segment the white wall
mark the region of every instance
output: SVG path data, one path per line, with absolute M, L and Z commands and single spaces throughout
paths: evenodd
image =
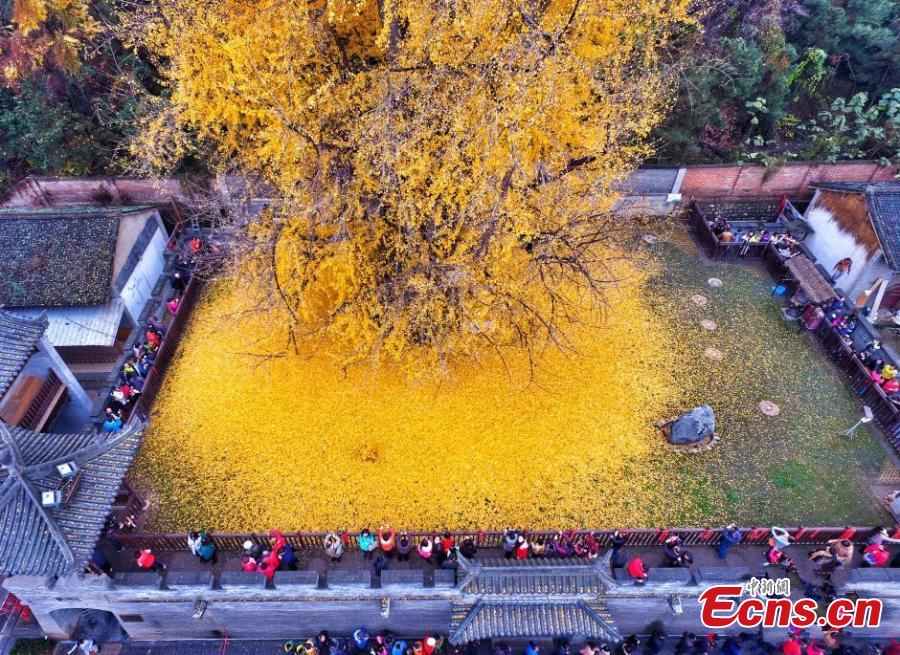
M 815 256 L 820 264 L 831 274 L 835 263 L 846 257 L 850 257 L 853 263 L 851 272 L 840 277 L 836 282 L 836 286 L 849 293 L 856 288 L 857 281 L 863 281 L 868 259 L 868 250 L 856 241 L 849 233 L 842 231 L 834 220 L 830 212 L 817 206 L 814 202 L 807 211 L 806 219 L 814 231 L 803 242 Z M 877 258 L 877 252 L 872 258 Z
M 120 293 L 128 311 L 135 323 L 139 320 L 141 312 L 152 293 L 153 289 L 163 272 L 165 265 L 165 255 L 167 240 L 162 229 L 158 228 L 151 239 L 134 270 Z

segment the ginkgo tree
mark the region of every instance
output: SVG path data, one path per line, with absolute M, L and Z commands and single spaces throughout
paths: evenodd
M 658 57 L 678 24 L 689 20 L 686 0 L 319 0 L 297 3 L 274 0 L 158 0 L 145 8 L 139 39 L 157 55 L 171 86 L 171 104 L 141 141 L 151 162 L 159 159 L 153 144 L 170 142 L 162 131 L 187 128 L 215 147 L 221 167 L 262 176 L 278 197 L 261 218 L 241 228 L 235 250 L 240 281 L 279 304 L 293 335 L 317 335 L 348 360 L 408 354 L 438 362 L 484 349 L 532 348 L 548 342 L 565 347 L 565 325 L 603 303 L 605 287 L 615 278 L 617 223 L 610 218 L 617 182 L 649 153 L 648 133 L 665 115 L 671 92 Z

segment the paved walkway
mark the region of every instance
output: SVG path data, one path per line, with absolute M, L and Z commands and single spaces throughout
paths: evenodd
M 695 558 L 691 570 L 703 567 L 746 566 L 752 571 L 759 571 L 764 564 L 766 548 L 758 546 L 737 546 L 731 549 L 724 561 L 717 558 L 714 548 L 706 546 L 687 547 Z M 218 572 L 226 570 L 240 570 L 240 552 L 232 551 L 219 552 L 216 565 L 201 564 L 188 550 L 180 551 L 165 551 L 158 553 L 159 559 L 171 571 L 201 570 L 208 569 Z M 314 570 L 321 574 L 334 569 L 354 569 L 371 568 L 371 562 L 363 558 L 362 553 L 355 550 L 346 552 L 339 563 L 332 563 L 322 550 L 295 550 L 299 561 L 298 568 L 302 570 Z M 795 560 L 801 578 L 812 583 L 821 582 L 807 558 L 808 553 L 818 548 L 813 546 L 792 545 L 785 552 Z M 133 557 L 133 550 L 118 552 L 106 541 L 101 541 L 101 550 L 113 566 L 114 571 L 139 571 Z M 628 546 L 625 551 L 641 557 L 650 568 L 662 566 L 664 561 L 661 546 Z M 435 566 L 412 554 L 408 562 L 390 561 L 389 569 L 417 569 L 434 570 Z M 477 559 L 503 557 L 502 550 L 495 548 L 483 548 L 478 551 Z M 846 572 L 839 569 L 833 576 L 834 583 L 839 585 L 846 579 Z M 862 557 L 857 551 L 853 566 L 858 566 Z M 900 550 L 900 546 L 891 546 L 892 555 Z M 247 576 L 260 574 L 248 573 Z

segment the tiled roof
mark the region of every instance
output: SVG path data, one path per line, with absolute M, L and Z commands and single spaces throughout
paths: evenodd
M 33 317 L 45 315 L 48 322 L 46 338 L 54 347 L 87 346 L 113 346 L 125 308 L 124 300 L 117 297 L 102 305 L 95 305 L 60 307 L 22 308 L 13 309 L 9 312 L 18 316 Z
M 0 423 L 0 515 L 0 575 L 63 575 L 80 573 L 92 554 L 123 479 L 134 458 L 140 443 L 143 425 L 133 422 L 120 432 L 111 434 L 59 434 L 37 433 Z M 55 466 L 73 460 L 81 471 L 80 480 L 70 500 L 57 508 L 45 508 L 41 503 L 41 492 L 59 488 L 62 480 Z
M 106 303 L 110 294 L 112 268 L 119 223 L 119 214 L 99 211 L 89 215 L 81 213 L 34 214 L 8 213 L 0 215 L 0 250 L 3 254 L 0 264 L 0 305 L 9 307 L 85 305 Z
M 500 601 L 480 600 L 468 612 L 458 625 L 451 626 L 450 643 L 463 644 L 485 639 L 507 639 L 525 637 L 535 639 L 577 635 L 581 638 L 592 638 L 598 641 L 616 643 L 622 639 L 603 608 L 597 603 L 590 605 L 583 601 L 511 600 Z
M 46 317 L 42 316 L 31 319 L 17 317 L 4 312 L 0 312 L 0 399 L 5 394 L 37 348 L 38 344 L 48 325 Z
M 895 270 L 900 270 L 900 183 L 887 183 L 880 185 L 872 185 L 866 188 L 866 197 L 870 218 L 881 243 L 888 264 Z
M 615 584 L 608 573 L 605 561 L 576 558 L 561 559 L 549 558 L 520 560 L 490 559 L 476 561 L 461 560 L 461 581 L 459 587 L 463 593 L 478 595 L 497 596 L 504 595 L 517 596 L 594 595 L 601 593 L 605 588 Z
M 859 183 L 820 183 L 812 185 L 817 188 L 829 190 L 865 194 L 866 201 L 870 220 L 877 235 L 888 264 L 895 270 L 900 270 L 900 182 L 878 182 L 869 184 Z

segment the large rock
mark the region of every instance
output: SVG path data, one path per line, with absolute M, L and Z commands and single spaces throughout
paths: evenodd
M 673 445 L 690 445 L 702 441 L 715 433 L 715 419 L 713 410 L 708 404 L 691 410 L 671 423 L 667 440 Z

